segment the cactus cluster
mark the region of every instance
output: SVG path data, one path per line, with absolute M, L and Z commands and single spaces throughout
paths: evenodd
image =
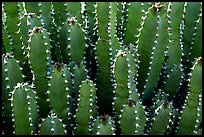
M 2 2 L 2 123 L 2 135 L 124 135 L 189 135 L 202 134 L 202 9 L 202 2 Z

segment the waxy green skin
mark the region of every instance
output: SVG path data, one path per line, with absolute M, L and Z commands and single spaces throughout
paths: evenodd
M 63 124 L 60 120 L 56 115 L 52 116 L 53 115 L 46 117 L 41 124 L 40 129 L 40 134 L 43 135 L 65 135 L 65 130 L 63 126 Z
M 13 129 L 14 130 L 12 126 L 13 124 L 11 115 L 12 115 L 11 99 L 12 93 L 13 90 L 17 83 L 22 82 L 23 82 L 23 78 L 22 71 L 20 68 L 20 66 L 16 59 L 11 54 L 7 53 L 2 55 L 2 101 L 4 102 L 2 111 L 3 117 L 4 121 L 5 119 L 5 124 L 3 124 L 5 129 L 5 131 L 10 129 L 13 133 Z
M 178 129 L 177 134 L 192 134 L 194 129 L 194 127 L 196 124 L 198 109 L 197 109 L 199 101 L 199 96 L 202 92 L 202 62 L 201 58 L 198 58 L 196 61 L 196 62 L 192 69 L 192 73 L 190 79 L 189 87 L 189 91 L 184 107 L 183 111 L 181 115 L 181 120 L 179 121 L 179 125 Z M 188 121 L 192 121 L 190 123 L 185 121 L 188 119 Z
M 29 56 L 30 63 L 34 74 L 34 82 L 37 94 L 39 98 L 38 99 L 39 106 L 40 112 L 39 116 L 45 117 L 49 111 L 49 102 L 46 101 L 48 97 L 47 96 L 46 94 L 45 94 L 48 88 L 47 83 L 48 85 L 47 72 L 50 61 L 50 40 L 48 34 L 46 30 L 41 28 L 35 28 L 33 31 L 33 33 L 30 38 L 31 39 L 30 43 Z
M 35 96 L 35 92 L 26 82 L 25 84 L 21 83 L 17 83 L 17 85 L 12 92 L 12 96 L 11 100 L 13 116 L 14 124 L 15 131 L 13 132 L 17 135 L 31 135 L 36 133 L 36 129 L 38 124 L 38 119 L 37 104 Z M 22 113 L 23 112 L 25 113 Z
M 178 134 L 187 135 L 202 134 L 202 87 L 201 83 L 202 63 L 202 2 L 62 2 L 2 2 L 2 101 L 2 135 L 26 134 L 37 135 L 107 135 L 119 135 L 128 134 L 137 135 L 158 134 L 171 135 Z M 127 104 L 130 99 L 135 102 L 133 106 Z
M 93 82 L 89 80 L 86 80 L 82 82 L 80 90 L 79 101 L 77 105 L 76 118 L 77 127 L 75 133 L 76 135 L 80 135 L 84 134 L 86 135 L 90 134 L 88 128 L 89 130 L 89 125 L 90 117 L 96 117 L 96 99 L 96 90 L 95 86 Z M 83 121 L 81 120 L 82 118 L 83 120 Z
M 48 89 L 50 102 L 51 107 L 54 113 L 56 113 L 57 116 L 65 121 L 62 122 L 67 123 L 68 123 L 68 115 L 67 108 L 69 104 L 70 99 L 71 95 L 69 87 L 68 89 L 67 87 L 70 81 L 69 78 L 70 73 L 66 73 L 66 67 L 63 65 L 65 64 L 55 64 L 54 66 L 54 70 L 52 71 L 51 78 L 49 83 L 50 85 Z M 65 81 L 67 80 L 68 82 L 66 83 Z

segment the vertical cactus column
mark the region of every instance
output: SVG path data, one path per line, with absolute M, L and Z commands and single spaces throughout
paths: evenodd
M 35 85 L 35 89 L 37 93 L 38 98 L 39 112 L 40 117 L 46 117 L 49 111 L 49 102 L 46 101 L 48 97 L 45 93 L 46 93 L 48 88 L 48 84 L 47 73 L 50 62 L 50 41 L 49 36 L 46 30 L 40 27 L 34 27 L 33 30 L 29 40 L 29 43 L 30 45 L 28 49 L 29 49 L 29 55 L 28 53 L 29 61 L 30 65 L 31 65 L 34 77 L 33 78 L 33 82 Z
M 68 127 L 70 123 L 67 121 L 71 118 L 69 118 L 70 112 L 70 108 L 69 101 L 70 103 L 71 92 L 69 88 L 67 87 L 72 83 L 67 83 L 72 81 L 66 78 L 70 78 L 70 73 L 66 73 L 69 72 L 64 69 L 66 69 L 64 65 L 65 64 L 56 63 L 54 66 L 54 68 L 51 73 L 52 73 L 50 77 L 49 87 L 47 92 L 49 96 L 50 103 L 52 110 L 59 118 L 63 119 L 63 123 L 67 125 Z
M 188 81 L 191 71 L 191 69 L 190 69 L 193 65 L 193 60 L 194 62 L 195 54 L 193 58 L 191 53 L 194 48 L 194 44 L 196 33 L 197 25 L 199 22 L 200 17 L 202 14 L 202 4 L 198 2 L 188 2 L 190 3 L 185 3 L 184 8 L 185 13 L 184 14 L 184 22 L 182 26 L 183 31 L 182 38 L 183 49 L 182 52 L 182 62 L 183 74 L 184 72 L 183 77 L 181 85 L 179 88 L 179 93 L 180 97 L 179 99 L 181 104 L 183 104 L 187 95 L 188 91 L 188 85 L 189 81 Z M 199 56 L 195 57 L 198 58 Z
M 33 87 L 28 85 L 28 83 L 17 83 L 12 93 L 11 103 L 13 115 L 12 115 L 13 117 L 15 132 L 16 135 L 32 135 L 36 134 L 38 121 L 38 115 L 36 97 L 36 93 L 33 89 Z
M 20 19 L 21 17 L 19 13 L 20 7 L 19 9 L 20 3 L 16 2 L 4 2 L 4 10 L 6 14 L 6 19 L 5 23 L 7 32 L 8 32 L 10 39 L 11 50 L 15 58 L 20 61 L 20 65 L 23 69 L 22 71 L 25 76 L 24 79 L 26 81 L 31 81 L 30 76 L 30 69 L 28 64 L 28 60 L 25 57 L 26 54 L 24 52 L 25 48 L 24 43 L 26 46 L 26 42 L 22 43 L 22 38 L 21 36 L 23 32 L 21 29 L 21 21 Z
M 170 10 L 169 10 L 167 14 L 168 20 L 168 27 L 169 39 L 167 48 L 166 53 L 167 60 L 165 66 L 165 75 L 163 91 L 169 95 L 169 100 L 173 100 L 174 99 L 176 95 L 181 81 L 182 75 L 181 59 L 182 53 L 182 48 L 183 46 L 181 42 L 181 34 L 182 30 L 180 26 L 181 22 L 182 23 L 183 16 L 184 12 L 183 14 L 184 3 L 182 2 L 178 3 L 176 2 L 172 2 L 168 5 Z
M 121 134 L 124 135 L 139 135 L 143 134 L 144 129 L 146 120 L 146 115 L 143 106 L 142 107 L 141 102 L 136 102 L 132 99 L 129 99 L 127 103 L 125 104 L 121 110 L 120 121 L 119 120 L 121 130 Z
M 167 128 L 168 124 L 169 126 L 170 110 L 170 106 L 172 106 L 167 103 L 169 102 L 165 102 L 155 110 L 155 115 L 153 119 L 153 123 L 151 123 L 151 127 L 152 126 L 149 132 L 150 135 L 162 135 L 166 132 Z
M 5 134 L 13 134 L 8 132 L 10 131 L 14 131 L 13 127 L 11 126 L 13 125 L 12 118 L 12 109 L 11 104 L 12 92 L 17 83 L 22 82 L 23 82 L 22 68 L 20 68 L 19 61 L 16 60 L 13 55 L 12 55 L 8 53 L 2 55 L 2 99 L 3 103 L 2 113 L 3 131 L 4 129 Z
M 113 98 L 113 94 L 112 89 L 113 91 L 111 80 L 110 63 L 111 63 L 110 59 L 110 55 L 109 34 L 108 30 L 109 16 L 109 10 L 110 3 L 108 2 L 98 2 L 96 6 L 97 9 L 96 9 L 98 25 L 98 34 L 99 38 L 97 42 L 96 51 L 97 60 L 98 64 L 97 77 L 96 83 L 97 89 L 98 105 L 99 109 L 98 110 L 101 115 L 104 113 L 111 115 Z
M 127 104 L 123 106 L 125 107 L 122 110 L 121 118 L 120 122 L 121 134 L 124 135 L 134 135 L 136 131 L 136 120 L 137 116 L 136 115 L 135 104 L 134 100 L 129 100 Z M 130 124 L 131 123 L 133 124 Z
M 63 124 L 61 119 L 59 119 L 55 113 L 51 111 L 51 115 L 47 115 L 49 116 L 45 118 L 40 125 L 40 134 L 43 135 L 65 135 L 65 128 L 64 130 L 65 125 Z
M 90 121 L 94 118 L 95 118 L 97 114 L 96 103 L 96 91 L 95 84 L 90 80 L 87 80 L 83 81 L 80 87 L 80 92 L 78 100 L 79 100 L 77 105 L 76 116 L 75 115 L 76 119 L 77 126 L 76 124 L 75 134 L 78 135 L 88 135 L 91 133 L 92 129 Z
M 168 33 L 167 28 L 168 30 L 167 16 L 166 18 L 167 6 L 169 5 L 162 5 L 162 4 L 157 7 L 152 7 L 155 9 L 153 10 L 158 10 L 157 20 L 157 25 L 158 27 L 155 41 L 153 42 L 155 43 L 152 48 L 152 51 L 149 64 L 149 71 L 147 74 L 146 84 L 144 85 L 144 89 L 143 93 L 142 100 L 147 103 L 148 102 L 150 103 L 152 98 L 154 95 L 154 91 L 157 85 L 158 79 L 159 81 L 159 76 L 163 66 L 164 58 L 165 60 L 164 52 L 167 47 L 168 39 Z
M 144 89 L 145 83 L 146 78 L 147 80 L 148 75 L 147 75 L 149 70 L 151 53 L 153 48 L 155 44 L 154 43 L 156 36 L 158 23 L 157 25 L 157 19 L 158 13 L 156 7 L 155 8 L 154 5 L 148 10 L 145 20 L 143 22 L 142 28 L 140 33 L 141 33 L 139 37 L 138 48 L 138 52 L 139 56 L 138 59 L 140 63 L 139 62 L 138 76 L 137 78 L 138 82 L 137 87 L 139 91 L 139 93 L 142 93 Z M 147 41 L 146 38 L 149 38 Z M 152 31 L 151 32 L 151 33 L 148 32 Z
M 114 104 L 115 116 L 115 120 L 118 121 L 120 113 L 121 113 L 120 110 L 121 110 L 123 105 L 128 101 L 129 93 L 130 86 L 128 86 L 128 72 L 129 68 L 128 67 L 128 63 L 126 55 L 126 53 L 119 50 L 114 61 L 114 77 L 116 81 L 114 94 L 115 92 Z
M 107 115 L 103 115 L 103 117 L 102 115 L 100 120 L 99 118 L 95 121 L 96 131 L 96 135 L 115 135 L 114 130 L 115 132 L 114 123 L 111 117 Z
M 179 123 L 177 134 L 185 134 L 185 135 L 189 134 L 193 134 L 193 131 L 195 127 L 196 123 L 198 119 L 198 116 L 200 112 L 199 109 L 196 108 L 198 107 L 200 100 L 199 102 L 199 97 L 202 91 L 202 59 L 200 56 L 196 61 L 195 65 L 192 68 L 192 72 L 189 81 L 189 89 L 187 97 L 185 101 Z
M 128 20 L 125 33 L 124 34 L 125 38 L 124 36 L 124 44 L 127 45 L 131 43 L 133 44 L 134 43 L 137 41 L 136 35 L 140 34 L 139 33 L 139 29 L 141 24 L 143 13 L 142 9 L 144 4 L 140 2 L 131 2 L 129 7 L 128 8 Z
M 85 25 L 84 29 L 86 42 L 87 45 L 85 51 L 85 64 L 86 68 L 88 71 L 88 76 L 90 76 L 90 78 L 94 83 L 96 80 L 97 65 L 96 60 L 96 42 L 98 38 L 97 33 L 96 16 L 96 7 L 95 9 L 96 2 L 85 2 L 84 5 L 85 8 L 83 13 L 85 18 L 84 21 L 86 22 Z

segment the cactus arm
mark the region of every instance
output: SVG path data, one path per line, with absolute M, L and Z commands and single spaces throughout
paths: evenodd
M 138 75 L 137 80 L 139 81 L 137 87 L 140 93 L 142 92 L 144 88 L 144 84 L 147 77 L 148 69 L 149 64 L 152 50 L 152 48 L 154 45 L 155 35 L 156 37 L 157 17 L 158 13 L 156 12 L 154 8 L 150 8 L 152 9 L 149 9 L 144 22 L 143 28 L 140 33 L 141 33 L 139 37 L 138 50 L 138 54 L 140 54 L 140 56 L 138 58 L 140 62 L 139 64 Z M 149 38 L 147 42 L 146 38 Z M 148 32 L 152 31 L 151 32 L 151 33 Z
M 70 40 L 71 50 L 70 48 L 71 59 L 76 62 L 84 60 L 83 59 L 85 48 L 85 36 L 81 28 L 78 24 L 79 23 L 74 22 L 74 25 L 71 26 Z
M 27 135 L 34 134 L 35 131 L 36 133 L 36 125 L 38 122 L 37 106 L 36 103 L 35 95 L 33 95 L 34 92 L 27 83 L 17 83 L 17 84 L 12 92 L 11 104 L 13 113 L 13 118 L 15 130 L 15 134 L 20 135 L 26 134 Z M 23 112 L 25 113 L 22 113 Z
M 70 38 L 70 34 L 71 28 L 67 21 L 65 21 L 64 23 L 64 27 L 63 25 L 62 28 L 59 33 L 59 38 L 60 36 L 59 40 L 61 55 L 62 53 L 63 62 L 67 64 L 70 59 L 70 48 L 68 48 L 68 45 L 70 45 L 70 40 L 67 39 Z
M 180 36 L 180 25 L 182 20 L 184 4 L 183 2 L 173 2 L 169 4 L 170 6 L 170 12 L 168 12 L 169 18 L 170 21 L 169 26 L 171 29 L 168 31 L 171 33 L 169 37 L 169 39 L 172 41 L 168 43 L 168 55 L 169 59 L 167 61 L 168 66 L 172 66 L 174 64 L 179 65 L 181 62 L 181 51 Z M 179 44 L 180 46 L 178 46 Z
M 95 96 L 91 96 L 94 95 L 95 95 L 96 90 L 94 85 L 92 81 L 90 80 L 86 80 L 82 82 L 80 90 L 80 94 L 79 96 L 80 98 L 77 106 L 78 106 L 76 114 L 76 124 L 77 122 L 76 134 L 90 134 L 89 129 L 89 122 L 91 117 L 91 113 L 93 110 L 93 102 L 92 104 L 91 100 L 95 100 Z
M 22 68 L 23 62 L 25 62 L 25 58 L 23 54 L 23 51 L 21 43 L 20 34 L 20 28 L 18 24 L 20 23 L 20 21 L 18 13 L 19 8 L 18 7 L 18 2 L 14 2 L 8 3 L 9 2 L 4 2 L 4 10 L 6 14 L 6 20 L 5 25 L 7 26 L 7 30 L 12 39 L 12 42 L 9 44 L 11 44 L 11 48 L 13 52 L 16 59 L 20 61 L 20 65 Z
M 113 72 L 115 80 L 116 80 L 115 91 L 115 95 L 116 97 L 114 101 L 115 117 L 117 121 L 119 117 L 119 116 L 121 112 L 119 111 L 121 110 L 123 105 L 128 101 L 129 93 L 130 86 L 129 88 L 128 83 L 128 69 L 129 71 L 127 57 L 126 53 L 119 50 L 114 61 L 114 64 L 113 68 L 114 72 Z
M 34 76 L 34 82 L 37 94 L 37 95 L 39 98 L 38 103 L 40 111 L 40 116 L 46 117 L 47 114 L 49 110 L 48 102 L 46 101 L 47 99 L 47 95 L 45 94 L 47 90 L 48 86 L 47 85 L 48 80 L 47 77 L 47 67 L 49 66 L 50 60 L 50 40 L 48 34 L 45 29 L 39 28 L 34 28 L 34 29 L 30 37 L 30 42 L 29 57 L 29 61 L 31 65 Z
M 27 24 L 28 23 L 27 20 L 27 16 L 25 13 L 20 19 L 21 22 L 20 26 L 22 38 L 22 43 L 24 47 L 24 49 L 26 53 L 25 53 L 27 56 L 27 51 L 26 50 L 28 46 L 27 40 L 29 39 L 28 32 L 29 28 Z
M 85 5 L 85 9 L 83 13 L 85 20 L 83 20 L 87 23 L 84 23 L 85 27 L 84 25 L 85 38 L 86 42 L 85 57 L 85 64 L 87 71 L 88 69 L 88 74 L 94 82 L 96 81 L 96 77 L 97 65 L 95 55 L 96 57 L 96 47 L 95 49 L 97 39 L 98 39 L 96 20 L 96 7 L 95 9 L 96 2 L 85 2 L 84 5 Z
M 136 130 L 136 117 L 137 117 L 136 113 L 135 104 L 131 104 L 131 102 L 129 101 L 122 110 L 121 118 L 120 122 L 121 128 L 121 134 L 124 135 L 134 135 Z
M 191 54 L 192 61 L 195 57 L 196 58 L 200 56 L 202 56 L 202 51 L 201 53 L 202 49 L 202 16 L 200 16 L 199 22 L 197 26 L 197 29 L 194 43 L 193 48 L 191 53 L 192 55 Z
M 156 114 L 155 119 L 152 124 L 152 129 L 151 127 L 150 132 L 149 134 L 152 135 L 159 135 L 164 134 L 169 123 L 170 111 L 171 110 L 167 107 L 170 107 L 165 105 L 167 104 L 163 103 L 159 108 L 155 110 L 157 112 L 155 112 Z
M 182 59 L 183 59 L 183 65 L 188 67 L 186 68 L 188 69 L 184 69 L 184 73 L 186 74 L 190 73 L 190 69 L 188 68 L 191 68 L 193 64 L 191 62 L 194 60 L 189 60 L 189 56 L 191 56 L 192 48 L 193 48 L 194 38 L 194 33 L 196 33 L 195 27 L 196 27 L 197 22 L 195 22 L 199 19 L 199 15 L 201 12 L 201 8 L 202 6 L 200 2 L 188 2 L 186 7 L 185 5 L 185 11 L 186 9 L 184 21 L 185 23 L 183 35 L 183 39 L 184 43 L 183 52 L 184 55 Z
M 116 21 L 117 21 L 116 24 L 116 33 L 118 38 L 122 37 L 120 35 L 122 34 L 120 33 L 122 29 L 121 30 L 122 24 L 122 16 L 123 14 L 122 9 L 123 7 L 122 2 L 117 2 L 117 8 Z
M 68 94 L 69 95 L 71 96 L 72 86 L 72 81 L 70 72 L 70 68 L 66 65 L 64 65 L 63 69 L 65 76 L 65 80 L 68 81 L 64 83 L 66 83 L 66 88 L 67 86 L 69 91 Z
M 193 132 L 193 130 L 196 124 L 197 114 L 198 112 L 197 107 L 199 103 L 199 95 L 202 91 L 202 58 L 198 58 L 192 69 L 189 86 L 189 90 L 187 98 L 186 98 L 184 107 L 179 124 L 177 134 L 192 134 Z M 188 122 L 187 120 L 188 118 Z
M 117 22 L 116 18 L 117 14 L 117 6 L 118 6 L 116 2 L 111 2 L 109 8 L 110 6 L 109 17 L 110 19 L 108 27 L 109 30 L 108 31 L 110 39 L 109 38 L 109 43 L 111 46 L 110 50 L 112 55 L 112 56 L 110 57 L 115 58 L 115 56 L 120 48 L 121 48 L 121 46 L 119 42 L 119 37 L 118 39 L 116 32 L 117 34 L 117 27 L 116 29 Z M 110 62 L 113 63 L 113 61 Z
M 54 113 L 60 118 L 66 121 L 67 121 L 68 117 L 67 112 L 67 103 L 69 98 L 67 98 L 67 92 L 66 88 L 65 79 L 64 73 L 61 65 L 64 65 L 62 64 L 55 64 L 55 67 L 53 72 L 52 73 L 50 83 L 50 88 L 49 86 L 48 90 L 50 93 L 49 95 L 51 107 Z
M 129 84 L 130 86 L 130 90 L 131 92 L 130 95 L 131 93 L 130 97 L 137 102 L 138 100 L 139 102 L 139 98 L 136 87 L 136 81 L 135 83 L 136 79 L 135 78 L 138 67 L 137 69 L 137 59 L 134 54 L 131 53 L 131 51 L 129 52 L 127 52 L 127 58 L 129 67 L 130 65 L 129 72 L 130 70 L 129 74 L 129 78 L 128 82 L 131 84 Z
M 27 99 L 26 99 L 27 97 L 25 89 L 21 89 L 20 87 L 16 89 L 15 88 L 13 95 L 13 108 L 15 123 L 15 134 L 19 135 L 23 134 L 27 134 L 27 135 L 31 134 L 31 129 L 29 125 L 29 117 L 28 113 L 29 113 L 28 107 L 29 107 L 27 103 Z M 22 113 L 23 112 L 25 113 Z
M 128 19 L 128 11 L 130 4 L 131 3 L 123 2 L 122 3 L 122 13 L 123 11 L 122 15 L 122 19 L 120 20 L 122 20 L 121 31 L 120 30 L 121 35 L 119 37 L 120 42 L 123 43 L 125 42 L 123 41 L 125 36 L 125 32 L 127 27 Z
M 30 110 L 29 111 L 31 120 L 30 125 L 32 128 L 32 129 L 31 133 L 34 134 L 37 132 L 38 123 L 39 121 L 38 116 L 39 118 L 38 112 L 38 108 L 36 98 L 36 93 L 32 88 L 34 87 L 30 86 L 32 87 L 26 87 L 30 90 L 28 90 L 27 97 L 29 97 L 28 102 L 29 102 L 29 106 Z
M 112 87 L 111 80 L 110 82 L 111 76 L 110 69 L 106 69 L 109 68 L 110 64 L 109 49 L 110 47 L 107 41 L 103 40 L 98 40 L 97 43 L 96 50 L 97 60 L 99 65 L 98 68 L 98 73 L 97 77 L 96 84 L 98 91 L 97 90 L 98 104 L 99 109 L 100 107 L 99 113 L 103 112 L 107 113 L 111 113 L 112 109 L 112 105 L 111 105 L 113 100 L 113 96 Z
M 136 128 L 136 133 L 137 135 L 141 135 L 143 132 L 146 125 L 146 113 L 143 106 L 142 106 L 141 102 L 138 101 L 136 104 L 137 116 L 136 121 L 137 119 L 136 123 L 137 121 L 136 125 L 137 123 Z M 140 126 L 137 126 L 138 125 Z
M 97 4 L 97 11 L 96 9 L 98 24 L 98 35 L 100 38 L 108 40 L 109 38 L 108 33 L 107 29 L 108 31 L 109 16 L 109 9 L 108 11 L 110 4 L 109 2 L 100 2 L 98 3 Z M 107 10 L 104 10 L 105 9 Z
M 52 113 L 51 116 L 49 116 L 45 119 L 42 121 L 40 129 L 40 135 L 65 135 L 65 131 L 64 126 L 60 119 L 55 115 L 54 117 Z
M 191 96 L 189 95 L 187 104 L 186 104 L 182 114 L 181 116 L 181 120 L 179 122 L 178 130 L 176 134 L 181 135 L 185 135 L 194 133 L 193 132 L 193 130 L 196 124 L 196 116 L 198 101 L 198 97 L 195 97 L 197 96 L 191 94 Z M 185 120 L 189 119 L 188 120 L 188 121 Z
M 149 75 L 147 79 L 147 81 L 145 85 L 144 94 L 142 97 L 143 101 L 145 101 L 150 100 L 153 96 L 154 92 L 153 92 L 157 84 L 157 82 L 159 79 L 160 72 L 163 66 L 164 56 L 163 54 L 165 49 L 168 42 L 168 30 L 167 32 L 168 25 L 166 16 L 167 6 L 168 5 L 165 5 L 160 8 L 159 16 L 158 20 L 159 20 L 158 28 L 158 32 L 157 34 L 159 35 L 156 40 L 157 42 L 155 46 L 152 48 L 154 48 L 153 51 L 152 60 L 150 61 L 151 65 L 150 64 L 151 69 L 149 71 Z
M 93 126 L 92 135 L 96 135 L 97 131 L 97 128 L 100 123 L 100 118 L 98 116 L 95 120 L 94 118 Z
M 168 94 L 170 96 L 168 97 L 170 101 L 171 100 L 175 97 L 175 96 L 178 89 L 180 85 L 181 79 L 183 73 L 182 73 L 181 69 L 176 66 L 172 66 L 174 67 L 170 70 L 172 71 L 168 73 L 168 77 L 169 76 L 166 80 L 166 84 L 164 86 L 164 92 Z
M 198 113 L 197 111 L 196 123 L 195 128 L 193 132 L 193 133 L 198 134 L 199 134 L 199 131 L 202 130 L 202 127 L 199 126 L 202 125 L 202 94 L 200 94 L 199 97 L 199 101 L 197 109 Z
M 7 31 L 11 39 L 10 40 L 11 51 L 13 52 L 15 58 L 20 61 L 20 65 L 23 69 L 23 71 L 22 71 L 25 76 L 24 79 L 26 81 L 31 81 L 30 74 L 30 69 L 28 65 L 27 59 L 25 57 L 26 54 L 25 49 L 26 45 L 27 42 L 23 42 L 22 36 L 23 31 L 21 25 L 22 27 L 22 24 L 20 14 L 20 3 L 16 2 L 9 3 L 5 2 L 4 5 L 4 10 L 6 14 L 6 20 L 5 24 L 7 28 Z M 24 45 L 23 43 L 24 43 L 26 44 Z
M 115 38 L 116 34 L 116 20 L 117 10 L 117 6 L 116 2 L 110 2 L 110 3 L 109 7 L 110 5 L 109 15 L 110 21 L 109 19 L 110 24 L 109 26 L 110 34 L 109 32 L 111 40 L 113 40 Z
M 192 94 L 196 94 L 196 95 L 200 94 L 200 92 L 202 89 L 202 57 L 198 57 L 200 58 L 196 59 L 196 62 L 192 68 L 192 73 L 190 79 L 190 84 L 189 82 L 190 86 L 190 91 Z
M 86 6 L 87 19 L 88 23 L 87 21 L 88 29 L 88 34 L 90 38 L 92 43 L 95 43 L 97 41 L 96 36 L 96 26 L 97 28 L 96 23 L 96 17 L 95 19 L 96 14 L 95 10 L 96 10 L 94 6 L 96 3 L 94 2 L 85 2 Z
M 165 81 L 164 88 L 164 92 L 170 95 L 169 96 L 168 98 L 171 100 L 173 99 L 179 87 L 180 82 L 181 80 L 182 72 L 180 68 L 182 52 L 182 45 L 180 42 L 180 30 L 181 32 L 180 26 L 183 16 L 183 12 L 184 4 L 183 2 L 179 3 L 174 2 L 170 3 L 169 4 L 170 8 L 170 12 L 166 14 L 170 15 L 169 16 L 169 39 L 167 53 L 168 58 L 166 62 L 166 68 L 165 72 L 167 76 L 164 81 Z M 170 89 L 168 88 L 171 87 Z
M 17 83 L 22 82 L 23 82 L 23 78 L 22 71 L 19 65 L 19 64 L 15 58 L 11 54 L 7 53 L 2 55 L 2 100 L 4 104 L 3 103 L 3 108 L 2 112 L 3 116 L 3 120 L 1 121 L 5 121 L 5 130 L 8 129 L 12 131 L 14 130 L 12 126 L 13 126 L 12 117 L 11 118 L 12 112 L 11 102 L 10 100 L 11 96 L 11 92 L 12 92 Z M 6 130 L 5 132 L 7 132 Z
M 128 44 L 132 43 L 136 43 L 134 42 L 137 41 L 135 37 L 135 35 L 138 35 L 139 33 L 139 29 L 142 18 L 142 9 L 141 2 L 131 2 L 129 7 L 128 10 L 128 20 L 125 33 L 123 34 L 125 35 L 124 40 L 124 44 L 128 45 Z
M 74 67 L 74 73 L 73 71 L 74 76 L 73 81 L 74 79 L 74 97 L 78 97 L 80 88 L 79 86 L 81 85 L 82 81 L 86 79 L 86 72 L 84 67 L 83 62 L 78 62 L 80 63 L 76 63 Z

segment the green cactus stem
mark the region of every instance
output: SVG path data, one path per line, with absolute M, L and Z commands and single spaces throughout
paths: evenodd
M 42 120 L 42 123 L 40 125 L 40 135 L 65 135 L 64 123 L 63 125 L 61 118 L 60 120 L 54 112 L 51 112 L 51 116 L 49 116 Z
M 185 135 L 189 134 L 193 134 L 193 131 L 195 127 L 196 123 L 197 115 L 198 111 L 197 109 L 199 102 L 199 96 L 202 92 L 202 59 L 200 56 L 196 61 L 196 62 L 192 68 L 192 73 L 190 77 L 189 88 L 188 96 L 187 97 L 185 101 L 185 105 L 183 107 L 182 114 L 179 123 L 177 134 L 185 134 Z
M 96 89 L 94 83 L 90 80 L 87 80 L 83 81 L 80 87 L 80 92 L 78 100 L 79 100 L 77 105 L 76 116 L 76 121 L 77 125 L 76 129 L 75 134 L 80 135 L 85 135 L 90 134 L 89 129 L 89 122 L 92 118 L 96 117 L 97 113 L 96 112 Z
M 29 86 L 28 83 L 17 83 L 17 84 L 12 92 L 11 103 L 13 115 L 14 126 L 16 135 L 32 135 L 36 133 L 36 130 L 38 122 L 38 113 L 37 108 L 36 95 L 35 97 L 36 92 L 33 90 L 33 86 Z
M 109 50 L 110 46 L 108 42 L 108 41 L 101 39 L 100 38 L 97 42 L 96 50 L 96 54 L 98 63 L 98 71 L 96 83 L 97 91 L 98 102 L 97 106 L 99 107 L 99 114 L 104 114 L 102 113 L 111 114 L 112 110 L 112 105 L 111 105 L 113 101 L 113 90 L 112 85 L 110 79 L 111 81 L 110 63 L 110 59 Z
M 38 99 L 39 110 L 40 109 L 39 115 L 43 117 L 46 117 L 49 111 L 49 102 L 46 101 L 48 97 L 46 94 L 45 94 L 48 88 L 47 84 L 48 82 L 47 75 L 47 71 L 50 64 L 50 41 L 49 36 L 46 30 L 42 28 L 38 27 L 34 27 L 33 30 L 32 34 L 31 34 L 29 42 L 30 42 L 29 51 L 28 58 L 29 56 L 29 62 L 32 68 L 33 74 L 34 75 L 33 80 L 35 85 L 35 89 L 37 93 Z
M 106 115 L 102 116 L 99 123 L 98 123 L 96 135 L 115 135 L 114 132 L 115 129 L 114 128 L 113 122 L 110 116 Z
M 129 93 L 130 86 L 129 88 L 128 83 L 128 72 L 129 68 L 128 67 L 128 63 L 126 55 L 126 53 L 120 50 L 119 50 L 114 61 L 114 76 L 116 81 L 115 90 L 115 99 L 114 101 L 115 117 L 117 121 L 121 112 L 119 111 L 121 110 L 123 105 L 128 101 Z
M 58 117 L 64 120 L 63 123 L 66 124 L 64 123 L 68 124 L 68 114 L 69 110 L 67 110 L 69 105 L 69 101 L 71 96 L 70 95 L 69 90 L 67 86 L 68 86 L 68 80 L 66 80 L 66 75 L 64 69 L 64 64 L 61 64 L 57 63 L 54 65 L 54 69 L 52 72 L 50 81 L 48 85 L 49 85 L 49 87 L 47 93 L 49 94 L 50 104 L 53 111 Z
M 169 106 L 170 108 L 170 104 L 167 103 L 169 102 L 165 102 L 155 110 L 155 114 L 156 116 L 152 119 L 154 120 L 152 124 L 152 129 L 151 127 L 150 132 L 149 134 L 152 135 L 160 135 L 165 133 L 168 125 L 169 125 L 170 110 Z
M 16 60 L 12 54 L 7 53 L 2 55 L 2 97 L 3 105 L 2 114 L 3 119 L 2 121 L 6 122 L 5 123 L 3 127 L 4 128 L 4 132 L 7 133 L 7 130 L 13 131 L 14 130 L 12 126 L 13 124 L 11 114 L 12 116 L 12 111 L 11 102 L 9 99 L 11 98 L 12 94 L 11 94 L 13 90 L 17 83 L 22 82 L 23 82 L 22 68 L 20 68 L 19 61 Z M 10 133 L 8 132 L 8 134 L 12 134 Z
M 148 11 L 143 25 L 140 33 L 141 33 L 139 37 L 138 48 L 138 52 L 139 56 L 138 58 L 140 62 L 139 64 L 138 75 L 137 80 L 139 81 L 137 87 L 139 91 L 139 93 L 142 93 L 144 89 L 144 87 L 145 81 L 148 75 L 147 74 L 149 70 L 150 60 L 152 49 L 153 48 L 155 44 L 154 43 L 156 37 L 157 29 L 156 29 L 158 25 L 157 22 L 157 14 L 158 16 L 159 12 L 157 12 L 155 7 L 153 5 Z M 149 38 L 147 42 L 146 38 Z
M 156 88 L 157 82 L 158 82 L 160 73 L 163 66 L 164 58 L 164 51 L 168 42 L 168 30 L 167 32 L 168 25 L 166 16 L 167 6 L 169 5 L 160 5 L 158 16 L 158 29 L 156 41 L 155 40 L 156 44 L 152 47 L 152 55 L 150 59 L 150 65 L 148 75 L 147 73 L 148 77 L 146 80 L 146 82 L 144 92 L 142 98 L 143 101 L 147 101 L 148 100 L 150 101 L 154 94 L 154 89 Z
M 69 21 L 71 25 L 70 40 L 70 49 L 71 47 L 70 52 L 72 61 L 79 62 L 77 61 L 82 61 L 84 56 L 85 46 L 85 36 L 81 28 L 74 18 L 70 19 Z

